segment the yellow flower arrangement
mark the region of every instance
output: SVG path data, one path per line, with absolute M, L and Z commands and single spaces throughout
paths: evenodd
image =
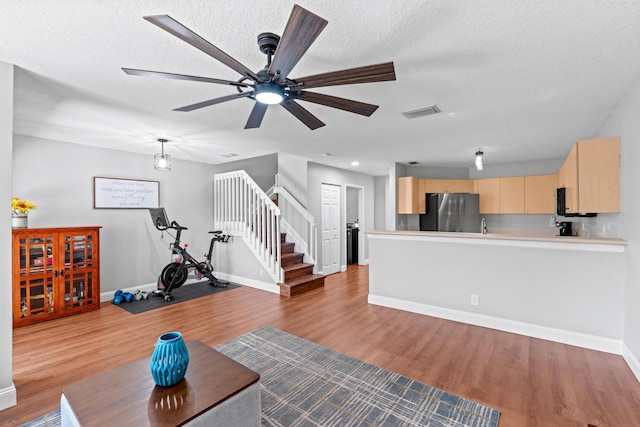
M 12 212 L 17 214 L 22 213 L 27 213 L 31 210 L 36 208 L 36 206 L 29 202 L 25 200 L 19 200 L 18 198 L 14 197 L 12 199 Z

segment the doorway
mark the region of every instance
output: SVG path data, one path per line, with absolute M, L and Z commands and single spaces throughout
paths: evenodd
M 364 187 L 358 185 L 344 184 L 344 193 L 343 216 L 345 219 L 345 246 L 347 255 L 346 260 L 346 264 L 365 264 L 364 235 L 364 224 L 365 220 L 364 207 Z
M 322 273 L 327 275 L 340 272 L 341 234 L 340 220 L 341 206 L 341 189 L 339 185 L 326 184 L 322 184 Z

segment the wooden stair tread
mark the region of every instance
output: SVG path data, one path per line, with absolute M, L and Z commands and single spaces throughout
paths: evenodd
M 285 284 L 283 285 L 295 286 L 309 282 L 313 280 L 322 279 L 326 276 L 318 274 L 312 274 L 310 275 L 302 276 L 291 280 L 284 283 L 280 283 L 280 285 Z
M 312 290 L 325 287 L 324 286 L 325 275 L 309 274 L 301 277 L 297 277 L 284 283 L 279 283 L 280 291 L 281 296 L 291 297 L 297 295 L 299 295 Z
M 282 267 L 285 271 L 289 271 L 303 269 L 314 266 L 313 264 L 305 263 L 296 263 L 298 264 L 294 264 Z

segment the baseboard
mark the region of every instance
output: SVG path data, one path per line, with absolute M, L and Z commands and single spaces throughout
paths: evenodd
M 0 389 L 0 411 L 17 405 L 17 395 L 15 385 L 12 383 L 10 387 L 7 387 L 3 389 Z
M 631 351 L 624 343 L 622 349 L 622 355 L 625 360 L 632 371 L 638 380 L 640 382 L 640 361 Z
M 561 343 L 621 355 L 623 354 L 623 342 L 619 340 L 576 332 L 548 327 L 480 314 L 417 303 L 369 294 L 367 301 L 371 304 L 412 312 L 493 329 Z
M 215 272 L 216 277 L 225 280 L 247 286 L 266 291 L 278 294 L 280 293 L 280 287 L 276 284 L 250 279 L 235 275 L 219 272 Z

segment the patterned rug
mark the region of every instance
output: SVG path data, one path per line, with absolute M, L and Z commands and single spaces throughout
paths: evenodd
M 496 410 L 421 383 L 356 359 L 271 327 L 265 326 L 219 345 L 214 348 L 262 375 L 261 376 L 262 426 L 287 427 L 310 426 L 336 427 L 365 426 L 376 427 L 381 426 L 484 427 L 497 426 L 500 413 Z M 61 424 L 58 410 L 22 426 L 35 427 L 46 426 L 57 427 Z

